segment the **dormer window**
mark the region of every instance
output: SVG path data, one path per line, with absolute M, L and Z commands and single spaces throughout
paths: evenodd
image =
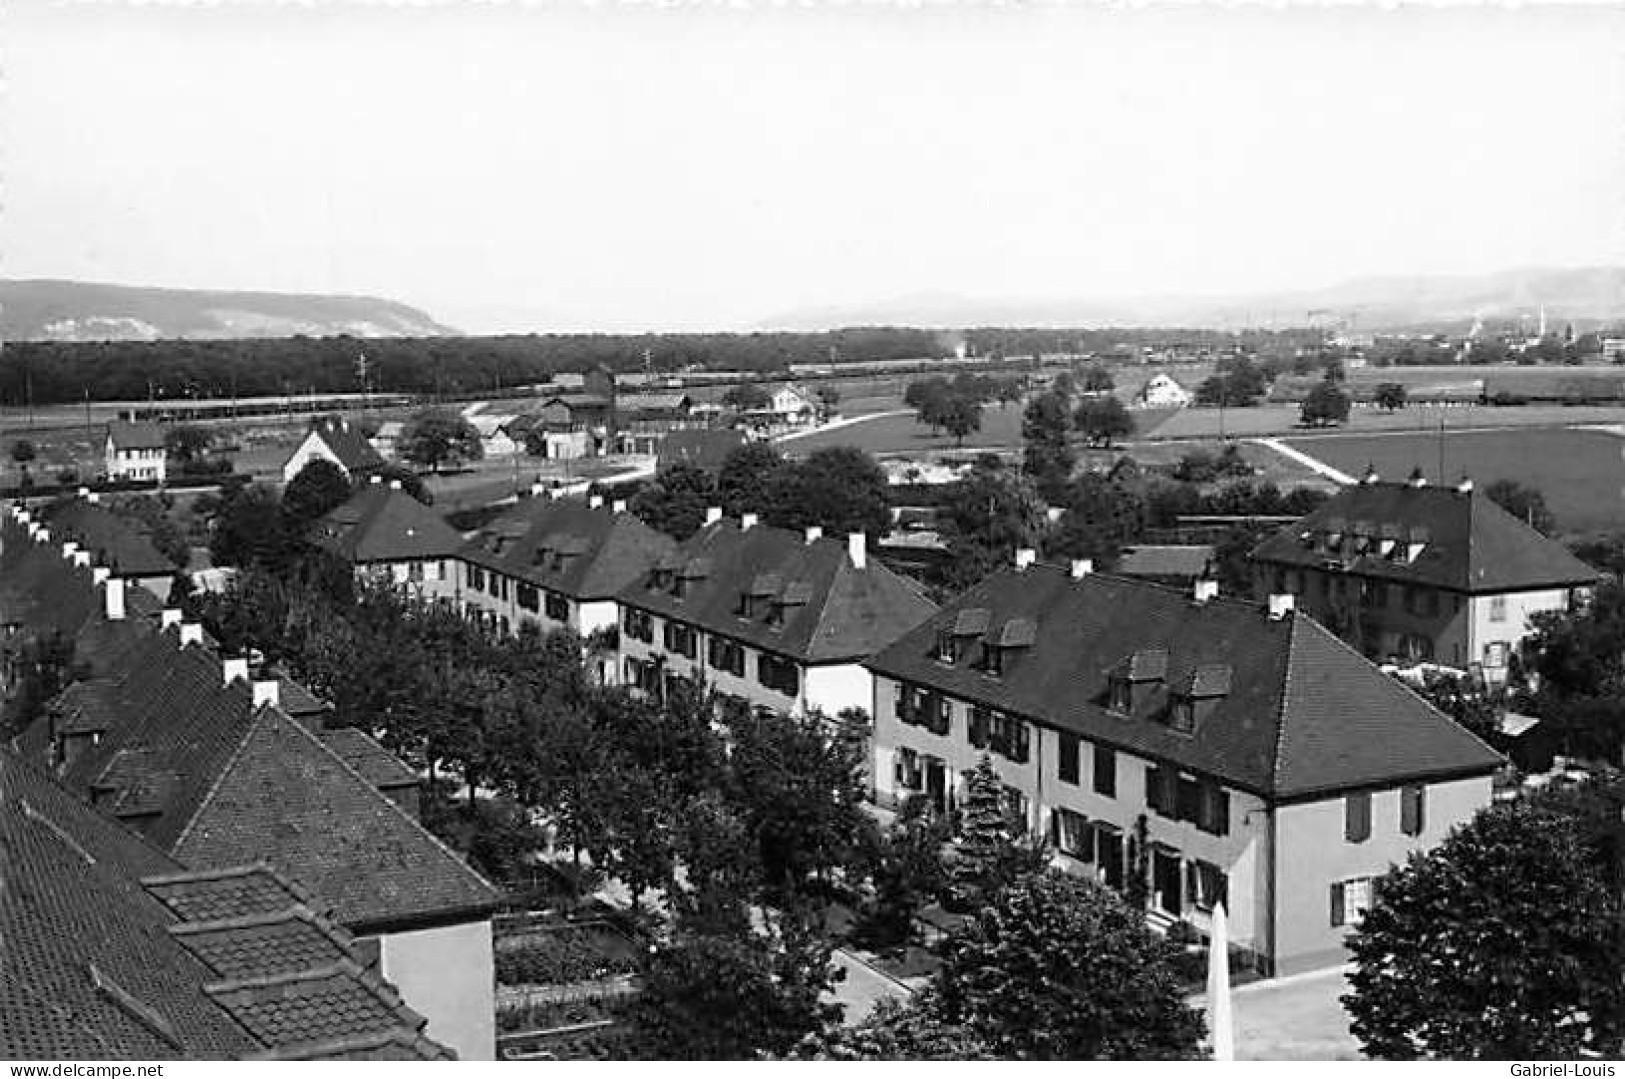
M 1159 648 L 1141 648 L 1132 653 L 1106 672 L 1108 688 L 1108 704 L 1111 710 L 1127 715 L 1143 705 L 1153 689 L 1162 685 L 1167 675 L 1168 657 L 1166 650 Z
M 951 625 L 944 627 L 938 634 L 937 659 L 950 664 L 957 662 L 964 654 L 971 641 L 987 632 L 991 620 L 989 611 L 985 608 L 967 608 L 960 611 Z
M 1233 671 L 1227 664 L 1204 664 L 1197 666 L 1174 682 L 1165 722 L 1171 729 L 1187 734 L 1192 733 L 1230 692 Z
M 1032 646 L 1036 639 L 1036 623 L 1027 618 L 1011 618 L 985 637 L 983 642 L 981 667 L 984 672 L 995 676 L 1002 675 L 1010 663 L 1020 651 Z

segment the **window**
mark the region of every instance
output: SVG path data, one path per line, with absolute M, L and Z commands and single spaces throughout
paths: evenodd
M 1087 817 L 1072 810 L 1059 807 L 1053 810 L 1051 818 L 1052 841 L 1059 851 L 1079 861 L 1088 863 L 1094 861 L 1094 831 Z
M 691 659 L 697 654 L 696 634 L 692 627 L 677 622 L 667 621 L 663 629 L 663 644 L 667 651 L 676 653 Z
M 899 748 L 894 759 L 894 780 L 896 787 L 902 790 L 914 792 L 922 789 L 922 774 L 918 756 L 914 750 L 907 748 Z
M 1027 763 L 1030 752 L 1030 732 L 1028 724 L 1023 720 L 994 712 L 990 743 L 993 751 L 1016 763 Z
M 485 582 L 485 575 L 484 570 L 476 566 L 470 566 L 468 570 L 469 584 L 469 588 L 476 590 L 483 590 Z
M 517 589 L 517 600 L 520 606 L 526 610 L 537 611 L 540 605 L 540 597 L 539 592 L 534 586 L 521 582 Z
M 1116 797 L 1116 772 L 1115 751 L 1109 747 L 1097 744 L 1094 749 L 1093 772 L 1093 788 L 1096 793 L 1108 797 Z
M 1193 860 L 1187 864 L 1188 899 L 1196 908 L 1210 912 L 1220 903 L 1228 904 L 1228 885 L 1227 874 L 1217 866 L 1200 860 Z
M 1419 836 L 1425 827 L 1425 787 L 1421 785 L 1409 785 L 1400 789 L 1400 826 L 1403 834 L 1411 836 Z
M 1198 811 L 1195 822 L 1199 829 L 1213 835 L 1224 836 L 1229 834 L 1230 809 L 1228 792 L 1216 783 L 1204 782 L 1200 787 Z
M 1371 795 L 1368 791 L 1346 795 L 1345 800 L 1345 840 L 1352 843 L 1360 843 L 1368 839 L 1371 833 Z
M 933 733 L 940 736 L 946 736 L 951 729 L 952 715 L 952 706 L 940 693 L 928 692 L 923 694 L 922 711 L 920 720 L 921 724 Z
M 1101 822 L 1096 827 L 1096 855 L 1104 883 L 1113 888 L 1122 888 L 1124 881 L 1123 838 L 1120 830 L 1115 827 Z
M 623 631 L 627 636 L 641 641 L 647 644 L 652 642 L 653 638 L 652 618 L 647 612 L 633 608 L 626 608 L 623 613 L 622 624 Z
M 1004 783 L 1001 790 L 1004 807 L 1011 817 L 1024 822 L 1028 820 L 1029 803 L 1026 794 L 1018 788 Z
M 1169 715 L 1169 726 L 1173 729 L 1182 733 L 1193 733 L 1195 724 L 1195 709 L 1193 700 L 1188 697 L 1175 697 L 1171 703 Z
M 991 741 L 992 713 L 983 706 L 972 706 L 968 726 L 968 740 L 973 747 L 980 749 L 987 748 Z
M 1355 878 L 1332 884 L 1330 890 L 1330 924 L 1335 927 L 1357 925 L 1364 912 L 1369 908 L 1373 895 L 1373 878 Z
M 757 679 L 760 684 L 792 698 L 797 695 L 800 687 L 799 670 L 794 661 L 778 657 L 765 653 L 760 653 L 757 660 Z
M 1080 744 L 1078 736 L 1062 733 L 1059 737 L 1059 777 L 1061 781 L 1075 785 L 1079 783 L 1080 771 Z
M 1484 663 L 1486 667 L 1498 668 L 1507 666 L 1509 646 L 1506 641 L 1500 642 L 1489 642 L 1484 649 Z
M 1489 611 L 1489 621 L 1494 622 L 1505 622 L 1507 618 L 1507 605 L 1505 596 L 1495 596 L 1490 598 Z
M 1166 913 L 1177 916 L 1181 913 L 1183 895 L 1181 861 L 1178 851 L 1155 842 L 1152 846 L 1151 872 L 1153 890 L 1159 907 Z
M 569 622 L 569 602 L 564 596 L 550 592 L 545 595 L 544 606 L 547 617 L 556 622 Z
M 736 642 L 713 636 L 708 640 L 708 663 L 714 669 L 723 671 L 742 678 L 745 668 L 744 649 Z
M 1126 714 L 1132 711 L 1133 696 L 1131 684 L 1126 678 L 1119 675 L 1110 679 L 1108 690 L 1108 707 L 1113 711 Z

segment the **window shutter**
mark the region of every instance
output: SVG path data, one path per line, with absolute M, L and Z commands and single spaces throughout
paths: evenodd
M 1401 789 L 1401 830 L 1405 835 L 1414 836 L 1419 835 L 1424 827 L 1423 813 L 1424 795 L 1424 787 L 1418 786 L 1407 786 Z
M 1333 883 L 1330 889 L 1330 925 L 1336 927 L 1344 925 L 1344 885 L 1340 883 Z
M 1345 837 L 1348 842 L 1357 843 L 1365 841 L 1370 835 L 1371 796 L 1368 791 L 1346 795 L 1345 800 Z
M 1146 766 L 1145 777 L 1147 793 L 1147 802 L 1150 808 L 1160 813 L 1163 811 L 1161 773 L 1157 766 Z
M 1214 807 L 1215 815 L 1213 833 L 1220 836 L 1228 836 L 1229 832 L 1230 810 L 1230 802 L 1228 792 L 1221 788 L 1215 787 Z

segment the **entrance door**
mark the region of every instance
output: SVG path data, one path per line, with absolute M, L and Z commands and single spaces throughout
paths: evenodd
M 1158 846 L 1153 848 L 1152 881 L 1160 909 L 1176 917 L 1181 913 L 1182 893 L 1181 860 L 1177 852 Z

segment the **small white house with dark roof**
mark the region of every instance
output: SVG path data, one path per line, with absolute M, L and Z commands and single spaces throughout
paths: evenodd
M 385 463 L 378 451 L 366 437 L 359 426 L 342 417 L 328 417 L 314 421 L 282 466 L 283 482 L 291 482 L 307 464 L 316 459 L 325 459 L 337 466 L 352 482 L 356 477 L 380 468 Z
M 165 482 L 167 473 L 164 429 L 156 424 L 117 421 L 108 425 L 104 445 L 104 466 L 107 479 L 111 481 L 129 480 Z

